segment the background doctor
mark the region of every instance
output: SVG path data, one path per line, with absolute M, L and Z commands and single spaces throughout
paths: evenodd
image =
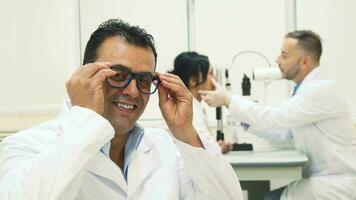
M 102 23 L 91 36 L 85 49 L 84 62 L 67 82 L 67 91 L 71 101 L 65 104 L 58 118 L 20 132 L 6 138 L 0 145 L 0 200 L 15 200 L 26 199 L 31 200 L 86 199 L 129 199 L 133 200 L 146 199 L 162 200 L 193 199 L 241 199 L 241 189 L 237 178 L 231 166 L 223 159 L 221 154 L 217 154 L 210 147 L 209 142 L 199 137 L 192 123 L 192 96 L 179 78 L 172 74 L 155 73 L 157 55 L 152 36 L 138 26 L 132 26 L 120 20 L 113 19 Z M 159 92 L 159 107 L 175 139 L 171 138 L 165 130 L 140 127 L 136 122 L 144 111 L 150 96 L 157 88 Z
M 236 120 L 249 124 L 251 132 L 259 133 L 260 136 L 267 136 L 274 132 L 290 132 L 295 141 L 297 149 L 301 151 L 308 157 L 309 161 L 303 168 L 303 179 L 294 182 L 267 195 L 266 199 L 318 199 L 322 200 L 349 199 L 356 199 L 356 136 L 353 130 L 351 116 L 344 100 L 339 97 L 335 88 L 335 80 L 324 78 L 318 66 L 322 50 L 320 37 L 312 31 L 302 30 L 288 33 L 284 39 L 280 55 L 276 61 L 285 79 L 294 81 L 296 85 L 291 97 L 281 105 L 274 107 L 261 106 L 249 100 L 237 95 L 232 95 L 223 87 L 215 83 L 216 91 L 200 91 L 207 104 L 213 106 L 225 106 L 229 108 L 230 114 Z
M 185 85 L 192 94 L 193 96 L 193 125 L 197 130 L 200 137 L 205 137 L 209 140 L 214 142 L 216 141 L 209 129 L 206 111 L 205 107 L 202 103 L 202 99 L 200 94 L 197 92 L 200 90 L 214 90 L 215 88 L 212 82 L 213 79 L 215 79 L 214 70 L 207 56 L 199 54 L 196 52 L 183 52 L 177 56 L 174 61 L 174 69 L 170 72 L 180 77 Z M 232 144 L 222 140 L 217 141 L 219 149 L 222 153 L 226 153 L 232 150 Z

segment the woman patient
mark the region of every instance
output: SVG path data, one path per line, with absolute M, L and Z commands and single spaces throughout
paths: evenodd
M 200 94 L 197 92 L 200 90 L 215 90 L 212 80 L 216 78 L 215 77 L 213 68 L 210 63 L 208 57 L 194 52 L 183 52 L 176 57 L 174 61 L 174 69 L 170 73 L 174 74 L 180 77 L 193 96 L 193 124 L 196 129 L 201 137 L 208 137 L 212 140 L 215 140 L 213 136 L 209 130 L 208 122 L 205 107 L 202 103 L 202 99 Z M 218 147 L 222 153 L 226 153 L 232 150 L 232 144 L 221 140 L 217 141 Z

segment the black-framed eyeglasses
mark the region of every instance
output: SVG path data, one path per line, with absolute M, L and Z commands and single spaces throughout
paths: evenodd
M 116 71 L 116 75 L 112 77 L 106 79 L 109 86 L 110 86 L 114 88 L 118 88 L 123 89 L 127 87 L 133 79 L 135 79 L 137 88 L 141 93 L 149 95 L 155 93 L 160 83 L 160 79 L 155 75 L 149 72 L 134 73 L 127 68 L 120 65 L 115 65 L 110 68 L 115 71 Z

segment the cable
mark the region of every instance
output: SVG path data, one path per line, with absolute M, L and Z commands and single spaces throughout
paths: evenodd
M 232 60 L 232 63 L 233 65 L 237 57 L 243 54 L 253 54 L 258 55 L 264 59 L 267 63 L 270 68 L 271 66 L 271 64 L 267 57 L 265 56 L 261 53 L 260 52 L 247 50 L 248 51 L 243 51 L 239 52 L 236 54 L 234 56 Z

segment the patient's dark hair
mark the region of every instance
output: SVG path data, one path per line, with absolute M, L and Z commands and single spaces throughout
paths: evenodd
M 97 52 L 100 46 L 107 38 L 115 36 L 119 36 L 120 38 L 125 39 L 125 41 L 129 43 L 137 46 L 151 49 L 154 55 L 155 61 L 155 66 L 157 61 L 157 55 L 154 43 L 154 39 L 152 35 L 148 34 L 145 30 L 137 26 L 132 26 L 125 22 L 120 19 L 110 19 L 99 25 L 99 26 L 91 35 L 89 40 L 87 43 L 84 55 L 83 64 L 94 62 L 97 58 Z
M 175 58 L 174 63 L 174 68 L 170 73 L 174 74 L 180 77 L 184 83 L 187 88 L 189 88 L 189 80 L 193 78 L 194 78 L 200 81 L 196 84 L 198 85 L 203 83 L 206 81 L 208 72 L 209 70 L 210 63 L 208 57 L 204 55 L 199 54 L 196 52 L 193 51 L 189 52 L 184 52 L 180 54 Z M 202 80 L 200 80 L 200 77 L 202 77 Z
M 320 36 L 313 32 L 314 31 L 306 30 L 298 30 L 289 33 L 284 37 L 289 38 L 293 38 L 297 40 L 298 42 L 298 44 L 297 45 L 304 51 L 311 54 L 316 62 L 317 63 L 319 64 L 320 59 L 322 52 L 322 47 L 321 40 Z

